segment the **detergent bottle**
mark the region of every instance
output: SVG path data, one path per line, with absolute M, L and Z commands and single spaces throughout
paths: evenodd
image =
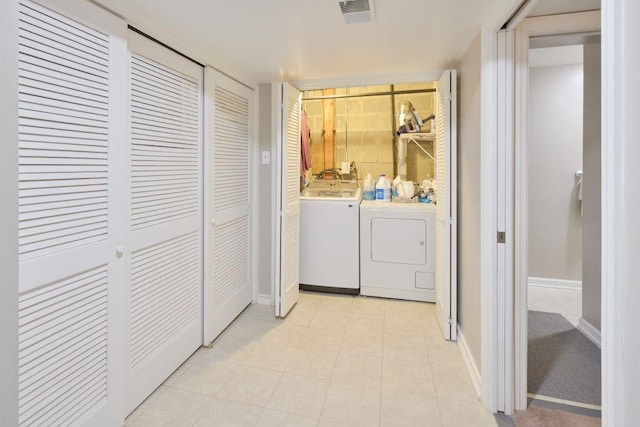
M 376 201 L 381 202 L 391 202 L 391 187 L 390 183 L 385 174 L 381 174 L 376 184 Z
M 372 177 L 370 173 L 368 173 L 364 180 L 363 199 L 366 200 L 375 200 L 376 197 L 375 192 L 375 182 Z

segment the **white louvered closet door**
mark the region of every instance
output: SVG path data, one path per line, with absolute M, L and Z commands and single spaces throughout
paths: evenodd
M 126 134 L 126 115 L 113 106 L 126 103 L 126 26 L 100 8 L 85 2 L 67 5 L 64 15 L 28 1 L 23 1 L 19 7 L 19 250 L 20 269 L 19 322 L 19 426 L 74 425 L 111 426 L 121 424 L 124 416 L 121 397 L 124 375 L 121 360 L 123 336 L 123 292 L 124 262 L 116 248 L 121 244 L 124 231 L 118 195 L 124 190 L 120 184 L 118 160 L 122 155 L 121 146 Z
M 126 409 L 129 413 L 170 375 L 202 342 L 202 218 L 201 205 L 202 109 L 203 67 L 134 32 L 129 30 L 130 105 L 129 146 L 129 238 L 131 247 L 127 254 L 130 265 L 127 296 L 127 371 L 125 401 Z
M 274 99 L 281 99 L 278 129 L 279 135 L 278 154 L 280 177 L 280 208 L 279 245 L 277 249 L 279 253 L 279 271 L 278 301 L 276 303 L 276 315 L 284 318 L 298 300 L 299 290 L 299 221 L 300 203 L 299 199 L 300 189 L 300 111 L 301 107 L 300 92 L 284 82 L 281 86 L 281 92 Z
M 436 231 L 437 253 L 436 278 L 436 314 L 445 339 L 455 341 L 457 336 L 457 303 L 456 258 L 456 151 L 456 74 L 455 70 L 445 71 L 437 83 L 436 102 L 436 170 L 437 185 L 436 192 L 437 199 L 436 212 L 437 222 Z
M 206 222 L 205 245 L 205 299 L 204 343 L 212 342 L 252 300 L 250 235 L 250 203 L 251 197 L 250 178 L 251 126 L 254 91 L 207 67 L 205 71 L 205 85 L 206 89 L 205 114 L 207 125 L 205 133 L 205 214 Z

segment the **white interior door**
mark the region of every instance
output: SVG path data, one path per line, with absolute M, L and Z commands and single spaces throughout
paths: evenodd
M 250 135 L 254 91 L 208 67 L 205 71 L 206 98 L 205 107 L 207 126 L 205 134 L 205 216 L 206 220 L 205 229 L 205 306 L 204 341 L 207 345 L 216 338 L 252 300 L 250 241 L 250 202 L 252 193 L 250 186 Z
M 436 300 L 437 317 L 445 338 L 449 340 L 457 340 L 457 295 L 456 262 L 457 253 L 456 244 L 456 105 L 456 73 L 454 69 L 444 73 L 437 83 L 436 101 L 437 105 L 436 117 L 437 137 L 436 145 L 437 157 L 436 177 L 437 181 L 437 205 L 436 209 L 437 223 L 436 233 L 437 237 Z
M 201 345 L 203 328 L 202 302 L 202 214 L 201 193 L 203 67 L 130 30 L 128 39 L 129 47 L 130 93 L 129 114 L 129 240 L 132 244 L 126 254 L 130 264 L 127 296 L 128 310 L 126 366 L 127 370 L 125 402 L 127 412 L 132 411 L 192 353 Z
M 299 290 L 299 219 L 300 203 L 299 199 L 300 187 L 300 110 L 301 106 L 300 91 L 287 84 L 276 85 L 277 91 L 273 98 L 282 107 L 277 109 L 279 119 L 276 124 L 278 135 L 278 157 L 279 197 L 278 204 L 280 212 L 276 236 L 277 244 L 278 267 L 277 274 L 278 279 L 276 305 L 276 315 L 284 318 L 298 300 Z
M 98 7 L 85 2 L 72 4 L 62 14 L 25 0 L 19 7 L 19 278 L 19 425 L 81 425 L 110 426 L 122 424 L 124 416 L 121 393 L 123 385 L 123 294 L 124 262 L 116 248 L 122 243 L 123 231 L 120 176 L 121 143 L 125 136 L 126 116 L 116 106 L 125 104 L 126 82 L 126 26 Z

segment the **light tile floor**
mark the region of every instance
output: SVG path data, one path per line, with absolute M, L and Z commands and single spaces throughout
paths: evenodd
M 187 361 L 126 420 L 127 426 L 411 426 L 496 426 L 493 416 L 479 403 L 457 344 L 444 341 L 438 327 L 433 304 L 347 296 L 301 293 L 299 302 L 285 320 L 273 319 L 273 307 L 252 305 L 215 341 L 211 349 L 201 348 Z
M 528 286 L 528 309 L 538 311 L 556 313 L 561 314 L 576 327 L 582 312 L 582 293 L 580 289 L 565 289 L 549 288 Z

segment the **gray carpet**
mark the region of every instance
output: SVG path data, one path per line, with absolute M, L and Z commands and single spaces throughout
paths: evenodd
M 601 406 L 601 358 L 600 349 L 560 314 L 532 311 L 528 311 L 528 392 L 563 399 Z

